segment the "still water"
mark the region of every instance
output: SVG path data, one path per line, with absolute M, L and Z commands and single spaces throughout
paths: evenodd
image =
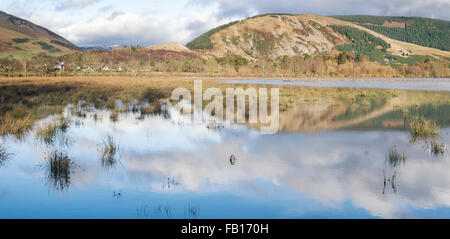
M 439 78 L 435 79 L 431 78 L 420 78 L 416 79 L 410 78 L 384 78 L 380 79 L 362 78 L 325 78 L 318 80 L 314 80 L 306 78 L 283 79 L 236 79 L 224 81 L 225 83 L 242 84 L 254 84 L 277 85 L 302 86 L 311 87 L 331 87 L 354 88 L 392 89 L 407 90 L 447 91 L 450 91 L 450 79 L 446 78 Z
M 372 119 L 336 127 L 321 127 L 313 132 L 282 125 L 279 133 L 270 135 L 262 134 L 256 129 L 243 125 L 227 124 L 212 128 L 210 124 L 191 124 L 186 117 L 169 108 L 164 114 L 143 116 L 134 112 L 120 113 L 117 121 L 111 119 L 109 111 L 86 108 L 76 114 L 69 105 L 63 114 L 69 121 L 68 129 L 55 135 L 51 142 L 41 141 L 34 130 L 21 139 L 6 137 L 1 139 L 11 156 L 0 163 L 0 218 L 250 218 L 450 218 L 450 157 L 447 151 L 441 155 L 432 155 L 426 142 L 410 142 L 410 134 L 402 124 L 402 114 L 398 115 L 395 110 L 383 112 Z M 450 103 L 445 104 L 420 106 L 417 111 L 441 123 L 439 142 L 450 146 Z M 50 174 L 47 159 L 49 154 L 56 151 L 66 154 L 72 160 L 70 171 L 63 180 Z M 102 143 L 109 137 L 117 144 L 117 153 L 109 163 L 102 162 Z M 395 147 L 407 159 L 398 165 L 389 163 L 388 154 Z M 299 122 L 312 115 L 287 112 L 279 117 L 290 117 L 288 122 Z M 38 123 L 42 125 L 53 117 Z

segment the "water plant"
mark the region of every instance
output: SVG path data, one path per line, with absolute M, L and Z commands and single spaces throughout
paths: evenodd
M 112 136 L 108 134 L 106 138 L 102 143 L 100 146 L 101 158 L 102 167 L 106 169 L 110 169 L 114 167 L 116 164 L 118 160 L 117 161 L 118 146 L 115 142 L 113 137 Z
M 55 118 L 50 122 L 43 125 L 36 130 L 36 136 L 41 139 L 47 144 L 53 144 L 54 142 L 55 137 L 58 132 L 65 132 L 69 127 L 69 120 L 63 116 L 58 117 L 60 118 Z
M 6 144 L 3 142 L 1 143 L 0 144 L 0 168 L 2 165 L 3 167 L 5 163 L 12 155 L 12 154 L 8 152 L 8 148 Z
M 68 188 L 70 184 L 71 168 L 74 165 L 66 153 L 56 151 L 52 151 L 46 159 L 47 163 L 47 168 L 48 172 L 47 174 L 47 178 L 54 188 L 58 190 L 63 190 Z
M 431 151 L 432 155 L 437 156 L 443 155 L 445 152 L 445 144 L 441 143 L 438 142 L 433 140 L 432 142 L 431 140 Z
M 393 167 L 395 168 L 396 167 L 402 163 L 404 163 L 405 162 L 407 157 L 405 153 L 399 153 L 395 144 L 392 149 L 389 151 L 388 160 L 389 164 Z
M 185 213 L 188 219 L 193 219 L 197 218 L 200 214 L 200 207 L 198 206 L 193 205 L 189 203 L 186 209 Z
M 118 110 L 113 110 L 112 112 L 111 110 L 110 116 L 110 120 L 113 122 L 117 122 L 118 120 L 119 113 Z
M 418 118 L 414 118 L 409 120 L 408 124 L 411 134 L 411 142 L 414 142 L 418 139 L 429 140 L 427 139 L 433 138 L 439 135 L 439 127 L 436 122 L 435 122 L 431 120 L 422 117 Z

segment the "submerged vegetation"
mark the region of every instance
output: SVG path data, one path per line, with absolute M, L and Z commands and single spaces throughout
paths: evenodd
M 111 135 L 107 135 L 107 138 L 104 140 L 100 146 L 100 150 L 101 154 L 102 154 L 101 159 L 102 166 L 106 169 L 110 169 L 114 167 L 116 165 L 117 161 L 118 146 Z
M 8 152 L 8 148 L 6 144 L 3 142 L 1 143 L 0 144 L 0 168 L 2 165 L 3 167 L 5 163 L 12 155 L 12 154 Z
M 36 136 L 41 139 L 46 143 L 49 144 L 53 144 L 54 142 L 55 137 L 58 132 L 65 132 L 69 127 L 69 121 L 63 116 L 59 116 L 61 117 L 52 120 L 52 121 L 45 124 L 40 127 L 36 130 Z
M 437 142 L 438 141 L 432 141 L 431 144 L 431 151 L 432 155 L 436 156 L 440 156 L 444 154 L 445 152 L 445 144 Z
M 389 151 L 388 160 L 390 165 L 395 168 L 406 161 L 407 157 L 405 153 L 402 153 L 398 152 L 397 147 L 395 144 L 394 147 Z
M 68 155 L 62 152 L 52 151 L 47 158 L 47 179 L 55 189 L 60 190 L 64 190 L 68 188 L 71 182 L 71 169 L 74 164 L 68 156 Z

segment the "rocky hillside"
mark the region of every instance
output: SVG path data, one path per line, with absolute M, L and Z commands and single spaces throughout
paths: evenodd
M 49 55 L 60 55 L 75 50 L 79 50 L 76 46 L 64 38 L 49 30 L 31 22 L 0 11 L 0 51 L 1 55 L 13 55 L 17 57 L 32 54 L 45 53 Z
M 394 56 L 408 57 L 415 55 L 423 55 L 435 57 L 439 56 L 443 59 L 450 57 L 450 52 L 417 45 L 389 38 L 381 34 L 356 24 L 334 18 L 312 15 L 266 14 L 231 23 L 212 30 L 195 39 L 186 45 L 190 49 L 217 57 L 221 57 L 231 55 L 239 55 L 251 60 L 261 59 L 263 57 L 268 57 L 274 59 L 285 55 L 290 56 L 307 54 L 312 55 L 316 55 L 322 53 L 333 54 L 337 52 L 336 47 L 340 45 L 351 44 L 353 39 L 338 31 L 334 26 L 348 26 L 369 33 L 369 34 L 386 42 L 389 47 L 385 51 Z

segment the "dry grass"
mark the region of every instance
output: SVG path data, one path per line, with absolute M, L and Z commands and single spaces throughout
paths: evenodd
M 117 110 L 116 101 L 120 100 L 125 104 L 138 105 L 143 102 L 149 102 L 154 108 L 142 108 L 143 115 L 154 112 L 160 101 L 169 97 L 173 89 L 183 87 L 193 92 L 193 79 L 166 76 L 145 78 L 121 76 L 117 77 L 93 76 L 77 77 L 40 77 L 18 78 L 0 78 L 0 135 L 7 135 L 11 134 L 20 137 L 29 131 L 33 126 L 35 121 L 53 114 L 61 113 L 68 104 L 79 105 L 80 101 L 85 105 L 92 104 L 98 109 L 106 108 L 113 111 Z M 407 95 L 404 91 L 386 91 L 380 90 L 358 89 L 320 88 L 304 87 L 276 86 L 233 84 L 224 84 L 212 79 L 204 79 L 203 84 L 203 90 L 213 87 L 218 88 L 225 94 L 226 88 L 237 88 L 241 87 L 245 90 L 250 87 L 259 88 L 271 88 L 276 87 L 280 88 L 280 111 L 285 112 L 298 105 L 312 105 L 322 102 L 331 102 L 335 110 L 348 105 L 366 101 L 360 100 L 363 95 L 367 98 L 373 98 L 385 99 L 388 103 L 393 97 L 397 101 Z M 449 94 L 427 93 L 425 101 L 434 98 L 448 97 Z M 411 96 L 406 104 L 418 103 L 418 98 Z
M 427 139 L 433 138 L 439 135 L 439 127 L 436 123 L 431 120 L 426 119 L 422 117 L 420 118 L 416 118 L 409 120 L 409 126 L 411 134 L 411 141 L 414 142 L 418 139 L 429 140 Z

